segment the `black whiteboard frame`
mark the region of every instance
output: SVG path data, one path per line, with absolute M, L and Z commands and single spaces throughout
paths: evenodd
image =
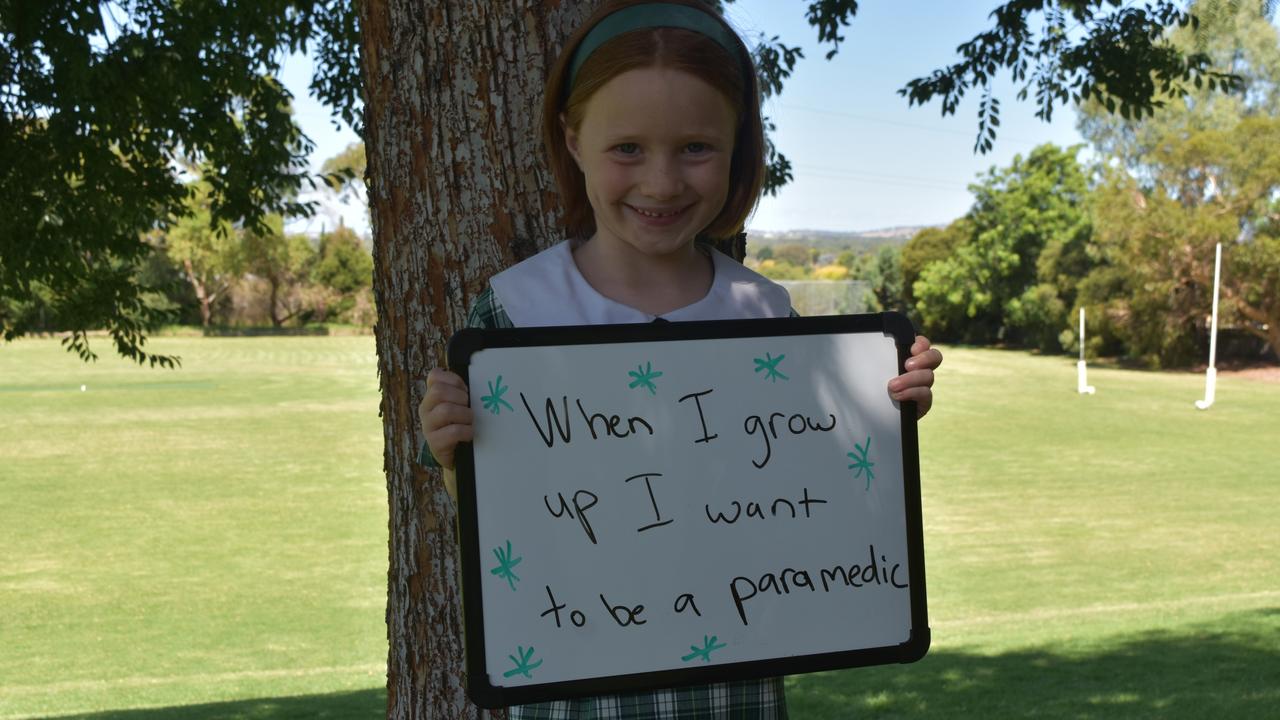
M 909 589 L 911 628 L 907 642 L 896 645 L 734 663 L 700 668 L 695 667 L 512 687 L 496 686 L 489 683 L 481 602 L 482 566 L 479 545 L 473 447 L 470 443 L 460 443 L 456 453 L 458 508 L 457 516 L 461 561 L 467 693 L 479 707 L 494 708 L 575 697 L 601 695 L 877 665 L 914 662 L 925 656 L 932 640 L 927 617 L 916 403 L 900 402 L 905 518 L 909 564 Z M 453 335 L 447 346 L 448 367 L 470 385 L 469 368 L 471 355 L 484 349 L 787 336 L 825 334 L 876 333 L 893 336 L 898 350 L 898 374 L 903 373 L 916 330 L 904 315 L 892 311 L 887 313 L 775 319 L 549 327 L 484 330 L 466 328 Z

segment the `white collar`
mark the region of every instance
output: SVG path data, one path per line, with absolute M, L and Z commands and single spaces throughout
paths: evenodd
M 528 327 L 651 322 L 657 317 L 603 296 L 585 280 L 574 261 L 569 241 L 563 241 L 492 277 L 490 283 L 496 297 L 516 327 Z M 712 248 L 708 248 L 713 260 L 714 279 L 711 288 L 701 300 L 660 316 L 671 321 L 746 319 L 789 317 L 791 307 L 789 295 L 786 289 Z

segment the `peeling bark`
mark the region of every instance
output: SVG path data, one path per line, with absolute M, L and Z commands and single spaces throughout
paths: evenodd
M 465 697 L 454 509 L 438 473 L 427 471 L 414 462 L 423 439 L 415 415 L 428 369 L 444 363 L 444 342 L 463 322 L 470 301 L 492 274 L 558 241 L 558 210 L 553 178 L 542 161 L 537 126 L 543 81 L 564 39 L 597 3 L 547 0 L 372 0 L 360 3 L 369 202 L 373 232 L 374 290 L 379 315 L 375 330 L 382 402 L 390 533 L 387 622 L 390 643 L 387 674 L 389 718 L 482 718 L 506 716 L 474 708 Z

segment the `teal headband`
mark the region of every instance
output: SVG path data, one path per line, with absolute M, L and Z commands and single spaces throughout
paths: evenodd
M 684 5 L 668 3 L 648 3 L 624 8 L 607 16 L 593 27 L 579 45 L 574 54 L 566 87 L 566 96 L 571 90 L 581 67 L 590 55 L 613 38 L 631 31 L 652 28 L 676 28 L 689 30 L 706 36 L 721 46 L 741 63 L 740 47 L 741 43 L 731 32 L 705 12 Z

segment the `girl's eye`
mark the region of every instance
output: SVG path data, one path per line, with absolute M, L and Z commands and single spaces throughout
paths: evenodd
M 701 142 L 695 142 L 687 144 L 686 151 L 692 154 L 699 154 L 707 152 L 711 150 L 711 146 L 709 144 Z
M 637 143 L 632 143 L 622 143 L 613 148 L 618 152 L 625 155 L 632 155 L 639 152 L 639 147 Z

